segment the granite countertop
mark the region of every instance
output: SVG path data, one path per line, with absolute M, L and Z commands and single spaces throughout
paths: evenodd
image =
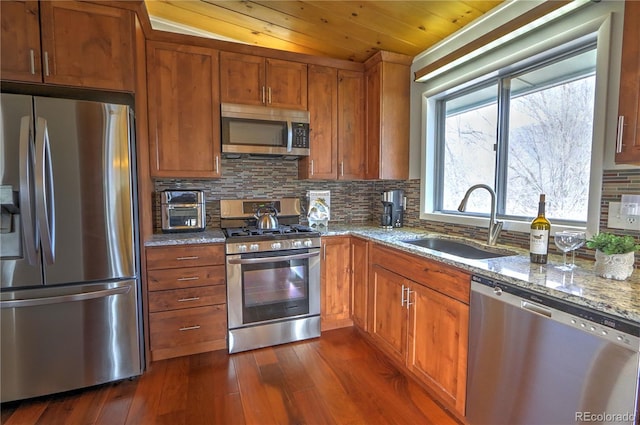
M 438 261 L 477 274 L 544 294 L 635 322 L 640 325 L 640 272 L 635 270 L 631 277 L 624 281 L 611 280 L 596 276 L 593 271 L 594 261 L 576 259 L 577 268 L 567 273 L 556 268 L 562 261 L 562 256 L 550 255 L 548 265 L 532 264 L 527 250 L 499 244 L 495 248 L 513 252 L 517 255 L 480 260 L 467 259 L 401 242 L 405 240 L 421 238 L 429 235 L 464 240 L 480 246 L 485 244 L 461 238 L 456 238 L 418 228 L 405 227 L 398 229 L 386 230 L 376 226 L 352 224 L 348 225 L 330 224 L 327 230 L 322 232 L 323 236 L 353 235 L 410 253 Z M 185 233 L 155 234 L 145 242 L 144 246 L 163 246 L 211 243 L 224 243 L 225 239 L 223 232 L 219 229 L 208 229 L 203 232 Z
M 562 256 L 550 255 L 548 264 L 544 265 L 530 263 L 529 251 L 499 244 L 495 247 L 514 252 L 518 255 L 480 260 L 471 260 L 401 242 L 405 240 L 421 238 L 427 236 L 450 237 L 446 235 L 426 231 L 418 228 L 406 228 L 387 230 L 372 226 L 346 225 L 331 225 L 323 235 L 354 235 L 410 253 L 439 261 L 473 273 L 531 290 L 635 322 L 640 325 L 640 272 L 635 270 L 630 278 L 624 281 L 611 280 L 596 276 L 593 271 L 594 261 L 576 258 L 576 268 L 569 272 L 564 272 L 555 267 L 562 263 Z
M 153 234 L 149 239 L 145 241 L 144 246 L 166 246 L 177 245 L 194 244 L 217 243 L 225 243 L 225 238 L 224 233 L 219 229 L 206 229 L 205 231 L 197 232 L 175 233 L 163 233 Z

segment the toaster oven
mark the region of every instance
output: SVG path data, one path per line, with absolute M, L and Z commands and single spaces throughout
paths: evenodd
M 204 194 L 202 190 L 166 190 L 161 193 L 161 217 L 162 231 L 166 233 L 204 231 L 206 226 L 206 211 L 204 199 Z

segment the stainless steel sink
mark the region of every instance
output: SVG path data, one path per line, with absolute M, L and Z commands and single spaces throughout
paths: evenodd
M 402 242 L 437 251 L 468 259 L 485 259 L 502 257 L 506 256 L 517 255 L 516 252 L 499 248 L 483 246 L 456 240 L 436 237 L 426 237 L 426 238 L 406 240 Z

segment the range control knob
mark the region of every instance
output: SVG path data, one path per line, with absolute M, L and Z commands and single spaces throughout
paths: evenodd
M 280 242 L 275 242 L 271 244 L 271 248 L 274 250 L 282 249 L 281 248 L 282 246 Z
M 259 245 L 257 244 L 251 244 L 249 249 L 252 251 L 257 251 L 259 249 Z
M 294 240 L 296 241 L 293 241 L 292 246 L 294 248 L 301 248 L 303 246 L 303 242 L 298 240 Z
M 309 239 L 308 239 L 304 241 L 304 246 L 307 247 L 311 247 L 313 246 L 313 242 Z
M 237 251 L 242 253 L 247 251 L 247 246 L 243 244 L 242 245 L 238 245 L 237 249 L 239 250 Z

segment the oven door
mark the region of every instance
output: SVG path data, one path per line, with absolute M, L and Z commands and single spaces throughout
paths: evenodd
M 320 248 L 268 252 L 227 255 L 227 293 L 229 329 L 251 326 L 261 323 L 265 323 L 320 314 Z

